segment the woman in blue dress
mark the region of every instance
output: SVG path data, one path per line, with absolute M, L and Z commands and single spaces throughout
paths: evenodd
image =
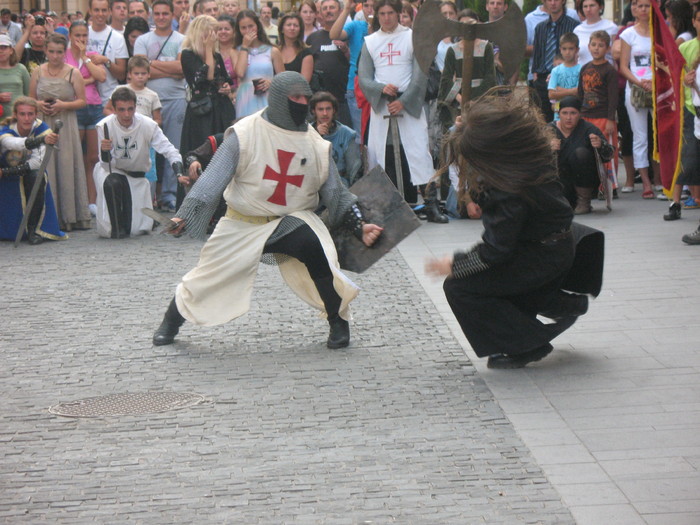
M 285 70 L 280 50 L 271 45 L 259 19 L 253 11 L 245 10 L 239 13 L 236 24 L 236 34 L 234 43 L 239 53 L 235 68 L 237 76 L 241 79 L 237 93 L 236 102 L 236 115 L 239 119 L 252 114 L 267 107 L 267 93 L 273 76 Z

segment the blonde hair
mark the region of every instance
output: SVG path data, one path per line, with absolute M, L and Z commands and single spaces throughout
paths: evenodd
M 204 55 L 204 45 L 207 35 L 207 31 L 212 30 L 216 31 L 217 22 L 214 17 L 207 15 L 199 15 L 190 23 L 184 40 L 182 45 L 182 49 L 189 49 L 193 51 L 202 58 Z

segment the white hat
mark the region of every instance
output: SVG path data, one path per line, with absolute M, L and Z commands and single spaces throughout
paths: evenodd
M 0 45 L 4 45 L 12 47 L 14 47 L 12 41 L 8 35 L 4 34 L 0 34 Z

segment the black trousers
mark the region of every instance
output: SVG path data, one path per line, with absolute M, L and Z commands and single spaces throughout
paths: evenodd
M 263 253 L 272 254 L 281 254 L 294 257 L 305 265 L 323 301 L 329 317 L 337 315 L 341 304 L 341 299 L 333 287 L 333 276 L 320 240 L 309 226 L 304 224 L 281 238 L 265 245 Z M 284 227 L 281 223 L 280 227 Z
M 550 246 L 532 244 L 510 262 L 464 278 L 449 278 L 442 285 L 449 304 L 463 331 L 477 356 L 482 357 L 498 353 L 513 354 L 523 353 L 544 345 L 572 325 L 575 319 L 550 324 L 546 324 L 537 319 L 538 312 L 549 310 L 555 302 L 563 280 L 573 261 L 574 253 L 573 239 L 567 239 Z
M 587 188 L 597 188 L 600 182 L 598 174 L 594 151 L 588 147 L 583 146 L 560 152 L 558 159 L 559 178 L 564 188 L 564 195 L 574 208 L 576 204 L 576 187 Z
M 25 213 L 28 213 L 27 226 L 27 231 L 35 231 L 40 225 L 39 223 L 41 219 L 45 203 L 45 193 L 46 185 L 45 176 L 41 175 L 34 169 L 23 175 L 21 179 L 25 196 L 25 200 L 29 198 L 37 177 L 40 177 L 40 185 L 33 205 L 31 210 L 25 210 Z
M 417 202 L 417 189 L 411 181 L 411 174 L 408 162 L 403 146 L 400 146 L 400 152 L 402 175 L 404 190 L 404 197 L 407 203 L 413 204 Z M 397 182 L 397 176 L 394 158 L 394 145 L 387 145 L 385 152 L 385 171 L 394 185 L 398 187 Z
M 131 232 L 132 218 L 132 203 L 130 187 L 126 175 L 115 173 L 110 173 L 106 178 L 103 184 L 103 189 L 111 225 L 111 238 L 120 238 L 129 237 Z

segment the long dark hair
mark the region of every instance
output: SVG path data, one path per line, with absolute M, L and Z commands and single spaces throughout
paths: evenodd
M 130 57 L 133 56 L 133 49 L 129 41 L 129 36 L 132 32 L 137 31 L 141 32 L 143 34 L 150 32 L 150 28 L 147 22 L 143 18 L 139 16 L 135 16 L 128 19 L 126 23 L 123 35 L 126 42 L 127 50 Z
M 271 45 L 269 40 L 260 20 L 255 12 L 251 10 L 241 10 L 236 17 L 236 22 L 233 47 L 236 48 L 242 44 L 243 36 L 240 32 L 239 27 L 240 21 L 244 18 L 249 18 L 253 20 L 257 28 L 257 39 L 263 44 Z
M 400 16 L 402 9 L 402 4 L 401 0 L 379 0 L 375 2 L 374 9 L 375 14 L 372 23 L 372 27 L 373 31 L 378 31 L 380 28 L 379 18 L 377 14 L 380 8 L 386 6 L 390 7 Z
M 693 36 L 697 36 L 692 22 L 693 18 L 693 6 L 686 0 L 668 0 L 665 5 L 664 9 L 672 18 L 671 22 L 676 33 L 676 39 L 683 33 L 690 32 Z
M 497 86 L 469 104 L 462 114 L 462 124 L 447 139 L 445 146 L 446 162 L 440 172 L 444 172 L 451 163 L 457 163 L 460 172 L 458 189 L 461 194 L 467 186 L 471 194 L 478 194 L 491 188 L 514 194 L 523 194 L 529 187 L 544 184 L 557 179 L 554 154 L 551 146 L 552 132 L 545 122 L 537 104 L 533 101 L 530 92 L 524 89 Z
M 299 50 L 301 50 L 307 47 L 303 40 L 304 34 L 304 23 L 300 15 L 296 13 L 288 13 L 281 18 L 278 25 L 278 32 L 279 48 L 281 49 L 286 45 L 290 45 Z M 287 42 L 283 33 L 283 26 L 288 19 L 295 19 L 299 24 L 299 33 L 296 39 L 292 42 Z

